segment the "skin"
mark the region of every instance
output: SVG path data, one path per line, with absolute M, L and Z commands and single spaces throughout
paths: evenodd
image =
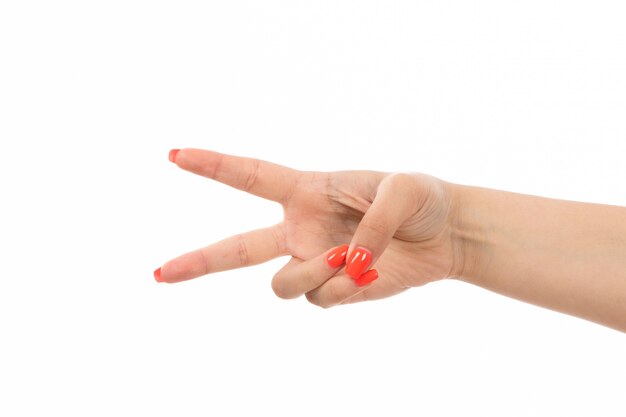
M 284 210 L 284 221 L 272 226 L 240 234 L 183 255 L 164 264 L 160 270 L 159 281 L 174 283 L 221 271 L 254 265 L 288 254 L 292 258 L 272 279 L 272 288 L 279 297 L 287 299 L 304 295 L 311 303 L 326 308 L 338 305 L 388 297 L 414 287 L 445 278 L 458 279 L 521 300 L 599 323 L 626 332 L 626 208 L 551 199 L 454 184 L 420 173 L 393 173 L 370 171 L 317 172 L 296 170 L 264 161 L 196 149 L 182 149 L 175 156 L 175 164 L 181 168 L 281 204 Z M 333 248 L 342 244 L 350 244 L 347 260 L 358 245 L 369 249 L 373 256 L 372 267 L 379 271 L 379 279 L 360 288 L 344 271 L 343 265 L 333 269 L 325 260 Z

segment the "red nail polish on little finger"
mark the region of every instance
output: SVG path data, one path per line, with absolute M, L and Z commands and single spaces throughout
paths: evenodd
M 367 249 L 362 247 L 358 247 L 353 250 L 347 263 L 346 269 L 346 273 L 354 279 L 358 279 L 369 266 L 372 260 L 372 253 Z
M 177 149 L 171 149 L 168 156 L 169 161 L 175 163 L 176 157 L 178 153 L 181 150 Z
M 364 286 L 372 282 L 378 278 L 378 274 L 377 270 L 373 269 L 366 272 L 358 278 L 355 280 L 355 284 L 360 287 Z
M 344 264 L 349 246 L 350 245 L 344 244 L 333 249 L 328 255 L 326 259 L 327 263 L 333 268 L 337 268 L 343 264 Z

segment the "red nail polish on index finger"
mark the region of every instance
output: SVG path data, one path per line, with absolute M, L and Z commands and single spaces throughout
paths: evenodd
M 356 247 L 350 255 L 350 259 L 347 261 L 346 272 L 349 276 L 355 279 L 359 278 L 363 272 L 367 270 L 372 260 L 372 253 L 367 249 L 363 247 Z
M 176 158 L 177 154 L 180 150 L 178 149 L 171 149 L 168 156 L 169 161 L 175 163 Z
M 333 268 L 337 268 L 342 265 L 345 261 L 349 245 L 345 244 L 340 246 L 339 246 L 332 250 L 328 255 L 326 259 L 327 263 Z

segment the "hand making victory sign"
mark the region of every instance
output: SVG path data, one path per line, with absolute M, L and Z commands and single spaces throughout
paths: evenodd
M 221 271 L 259 264 L 280 256 L 290 255 L 291 259 L 272 279 L 272 288 L 280 298 L 294 298 L 304 294 L 314 304 L 324 307 L 391 296 L 409 288 L 442 278 L 462 274 L 462 247 L 455 240 L 451 225 L 453 212 L 450 184 L 427 175 L 414 173 L 389 173 L 370 171 L 350 171 L 328 172 L 301 171 L 259 160 L 228 155 L 206 150 L 183 149 L 170 151 L 170 160 L 183 169 L 280 204 L 284 210 L 284 221 L 268 227 L 239 234 L 173 259 L 155 271 L 156 281 L 173 283 Z
M 421 173 L 391 173 L 361 170 L 330 172 L 302 171 L 255 159 L 232 156 L 206 150 L 184 149 L 170 151 L 170 160 L 181 168 L 280 204 L 284 210 L 284 220 L 278 224 L 234 236 L 171 260 L 154 272 L 156 281 L 173 283 L 216 272 L 258 264 L 287 254 L 292 258 L 272 279 L 272 288 L 280 298 L 294 298 L 304 294 L 312 304 L 326 307 L 391 296 L 409 288 L 444 278 L 455 278 L 515 298 L 626 331 L 626 208 L 622 207 L 551 199 L 450 183 Z

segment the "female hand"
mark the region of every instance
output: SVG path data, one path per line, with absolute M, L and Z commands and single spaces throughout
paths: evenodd
M 183 149 L 170 152 L 170 160 L 183 169 L 281 204 L 284 209 L 284 220 L 276 225 L 236 235 L 169 261 L 155 271 L 156 281 L 173 283 L 216 272 L 258 264 L 280 256 L 290 255 L 292 259 L 273 277 L 272 288 L 280 298 L 294 298 L 304 294 L 311 303 L 324 307 L 387 297 L 431 281 L 462 274 L 463 250 L 453 228 L 455 210 L 453 185 L 427 175 L 416 173 L 390 173 L 370 171 L 350 171 L 328 172 L 300 171 L 256 159 L 238 157 L 200 149 Z M 343 269 L 344 264 L 331 266 L 326 259 L 336 252 L 334 261 L 346 259 L 349 267 Z M 362 276 L 373 265 L 379 273 L 379 280 L 374 271 Z M 336 247 L 344 244 L 350 246 L 333 251 Z M 367 265 L 368 258 L 367 251 L 371 252 L 371 262 Z M 361 259 L 366 264 L 359 267 Z

